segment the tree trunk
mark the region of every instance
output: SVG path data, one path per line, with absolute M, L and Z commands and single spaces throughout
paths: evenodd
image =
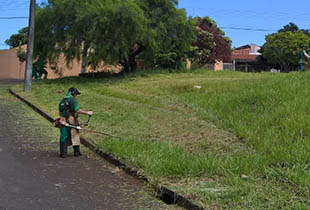
M 130 71 L 132 72 L 136 70 L 137 69 L 137 65 L 135 56 L 130 56 L 129 59 L 129 63 Z
M 136 57 L 142 52 L 146 49 L 146 47 L 142 45 L 138 45 L 138 49 L 137 49 L 130 55 L 128 59 L 129 71 L 132 72 L 136 70 L 137 68 Z
M 88 54 L 89 44 L 84 42 L 83 50 L 82 59 L 81 69 L 81 73 L 86 73 L 86 69 L 88 65 Z
M 138 55 L 145 50 L 145 46 L 139 45 L 138 49 L 131 53 L 128 58 L 126 57 L 125 57 L 121 60 L 118 62 L 124 67 L 123 71 L 126 73 L 134 72 L 137 68 L 136 57 Z
M 127 59 L 127 58 L 124 57 L 122 61 L 118 62 L 123 66 L 123 70 L 125 73 L 130 72 L 130 68 L 129 63 Z

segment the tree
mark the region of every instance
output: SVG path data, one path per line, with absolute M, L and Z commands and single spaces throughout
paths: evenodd
M 6 44 L 10 46 L 10 48 L 15 48 L 25 44 L 27 44 L 28 38 L 28 31 L 29 31 L 28 27 L 23 27 L 25 28 L 20 29 L 17 34 L 14 34 L 10 36 L 10 38 L 5 41 Z
M 114 64 L 120 63 L 124 67 L 125 71 L 129 71 L 135 68 L 135 57 L 146 48 L 140 43 L 145 39 L 147 32 L 145 26 L 147 21 L 144 16 L 143 11 L 134 1 L 108 0 L 94 0 L 93 4 L 86 9 L 86 15 L 93 21 L 93 25 L 91 35 L 93 43 L 90 53 L 90 61 L 93 66 L 95 66 L 102 61 Z
M 170 1 L 171 5 L 166 10 L 160 5 L 156 5 L 162 9 L 161 13 L 157 14 L 158 9 L 154 10 L 155 17 L 152 21 L 154 23 L 147 27 L 152 29 L 152 25 L 158 24 L 157 29 L 155 32 L 156 36 L 154 37 L 156 45 L 149 49 L 148 48 L 149 52 L 154 52 L 153 60 L 155 65 L 162 67 L 177 68 L 177 64 L 181 62 L 182 59 L 187 58 L 192 46 L 192 42 L 196 39 L 194 20 L 191 18 L 187 18 L 185 10 L 176 8 L 176 1 Z M 161 3 L 164 4 L 165 0 Z M 151 4 L 151 9 L 153 6 Z
M 37 20 L 37 29 L 36 34 L 38 38 L 35 45 L 36 49 L 36 55 L 44 56 L 51 61 L 55 61 L 60 54 L 64 53 L 68 63 L 74 59 L 82 59 L 82 72 L 86 71 L 84 66 L 91 65 L 94 67 L 102 61 L 113 64 L 120 63 L 123 65 L 125 71 L 133 71 L 136 67 L 136 59 L 138 56 L 146 60 L 146 62 L 153 62 L 157 54 L 171 52 L 176 52 L 181 58 L 189 50 L 190 44 L 194 36 L 192 26 L 189 22 L 186 16 L 185 10 L 175 8 L 178 2 L 174 0 L 105 0 L 51 0 L 42 8 L 38 9 Z
M 303 47 L 310 48 L 310 37 L 301 31 L 296 32 L 294 33 L 290 31 L 284 32 L 279 32 L 272 34 L 266 36 L 266 42 L 263 46 L 262 50 L 261 50 L 263 59 L 266 59 L 268 64 L 277 65 L 280 67 L 281 71 L 290 71 L 295 69 L 298 64 L 299 60 L 299 55 Z
M 36 37 L 38 37 L 35 43 L 35 53 L 36 57 L 41 56 L 44 60 L 48 59 L 50 63 L 54 63 L 63 52 L 68 65 L 73 59 L 81 60 L 81 73 L 85 72 L 88 64 L 88 53 L 93 43 L 90 34 L 92 26 L 92 20 L 84 15 L 84 11 L 92 1 L 90 0 L 49 0 L 48 3 L 41 8 L 37 8 L 37 19 L 36 26 L 37 24 Z
M 278 30 L 278 32 L 287 32 L 289 31 L 294 33 L 299 31 L 299 30 L 298 26 L 294 23 L 290 22 L 290 23 L 284 26 L 283 29 Z
M 208 63 L 214 63 L 217 61 L 215 60 L 229 61 L 231 56 L 231 40 L 227 37 L 226 37 L 224 32 L 216 25 L 215 21 L 208 17 L 201 18 L 197 17 L 196 19 L 197 39 L 193 44 L 194 47 L 193 60 L 202 65 Z
M 192 48 L 192 43 L 196 38 L 194 20 L 191 18 L 186 18 L 185 10 L 176 10 L 174 15 L 170 14 L 171 15 L 168 19 L 164 24 L 166 29 L 162 31 L 160 29 L 158 32 L 160 36 L 159 39 L 158 46 L 156 46 L 153 60 L 154 60 L 154 64 L 160 67 L 169 68 L 178 68 L 178 63 L 180 63 L 184 58 L 188 58 L 190 52 Z
M 153 64 L 159 63 L 159 58 L 163 55 L 176 55 L 179 57 L 185 57 L 186 52 L 189 51 L 191 41 L 194 35 L 192 26 L 186 16 L 185 10 L 176 8 L 177 2 L 170 0 L 156 0 L 113 1 L 109 4 L 105 4 L 100 0 L 96 1 L 97 6 L 90 10 L 97 18 L 94 29 L 96 42 L 94 53 L 97 58 L 101 58 L 105 60 L 116 61 L 123 65 L 125 71 L 132 71 L 136 69 L 136 57 L 144 59 L 146 63 Z
M 302 31 L 300 32 L 302 32 L 306 34 L 306 35 L 310 35 L 310 29 L 299 29 L 299 27 L 294 23 L 290 22 L 290 23 L 282 27 L 284 28 L 277 31 L 280 32 L 285 32 L 290 31 L 294 33 Z

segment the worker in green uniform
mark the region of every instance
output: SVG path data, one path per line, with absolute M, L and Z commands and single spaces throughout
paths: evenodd
M 79 125 L 78 120 L 78 114 L 86 114 L 91 116 L 94 113 L 91 111 L 87 111 L 80 109 L 79 104 L 78 106 L 77 96 L 81 94 L 76 88 L 72 87 L 68 91 L 65 97 L 60 101 L 59 106 L 59 111 L 60 119 L 59 121 L 63 123 L 61 124 L 65 124 L 67 123 L 71 125 L 77 126 Z M 72 144 L 74 151 L 74 156 L 81 156 L 80 147 L 80 140 L 79 131 L 76 129 L 65 126 L 64 126 L 60 128 L 60 157 L 64 158 L 65 156 L 66 158 L 67 150 L 67 146 L 71 145 Z
M 182 60 L 180 59 L 178 59 L 176 63 L 176 68 L 177 70 L 181 70 L 182 68 Z
M 45 63 L 43 59 L 41 58 L 39 58 L 33 65 L 34 68 L 32 69 L 35 69 L 37 75 L 37 79 L 41 79 L 42 77 L 42 75 L 44 75 L 44 79 L 48 79 L 47 78 L 48 73 L 45 68 Z
M 37 67 L 34 62 L 32 69 L 32 79 L 33 79 L 37 80 L 38 78 L 38 74 Z
M 310 57 L 306 52 L 306 48 L 303 48 L 300 54 L 300 58 L 299 62 L 300 66 L 300 70 L 301 72 L 305 71 L 305 66 L 307 63 L 305 58 L 310 59 Z

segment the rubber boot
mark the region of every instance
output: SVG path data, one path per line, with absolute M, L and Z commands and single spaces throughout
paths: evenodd
M 67 154 L 67 146 L 66 141 L 62 142 L 61 140 L 60 142 L 60 157 L 65 158 Z
M 74 156 L 77 156 L 75 157 L 80 156 L 82 155 L 80 151 L 80 146 L 73 146 L 74 152 Z

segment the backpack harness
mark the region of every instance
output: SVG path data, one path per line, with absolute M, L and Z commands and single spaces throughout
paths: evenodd
M 73 103 L 74 98 L 73 97 L 69 99 L 71 100 L 66 100 L 66 98 L 63 98 L 61 102 L 60 103 L 60 104 L 62 107 L 60 111 L 62 112 L 65 109 L 66 112 L 65 117 L 67 121 L 69 117 L 69 113 L 72 113 L 70 114 L 74 117 L 75 121 L 77 117 L 76 114 L 76 113 L 71 110 L 71 107 Z
M 66 100 L 66 98 L 63 98 L 61 102 L 60 101 L 60 106 L 61 106 L 59 110 L 61 112 L 65 110 L 66 111 L 65 116 L 66 121 L 68 121 L 69 118 L 69 114 L 70 112 L 73 117 L 74 117 L 75 121 L 77 121 L 77 116 L 75 112 L 71 111 L 71 107 L 73 103 L 74 98 L 73 97 L 69 99 L 71 100 Z M 56 118 L 58 119 L 55 119 L 53 123 L 56 128 L 61 128 L 65 126 L 64 124 L 60 122 L 60 118 Z M 66 122 L 68 123 L 70 122 Z
M 53 123 L 55 127 L 60 128 L 65 127 L 63 126 L 74 128 L 78 130 L 82 129 L 81 128 L 81 126 L 88 126 L 88 124 L 91 118 L 91 115 L 88 116 L 88 120 L 87 121 L 83 123 L 79 123 L 77 119 L 78 117 L 77 113 L 71 110 L 71 107 L 73 103 L 74 99 L 73 97 L 69 99 L 71 100 L 67 100 L 64 97 L 60 103 L 60 105 L 61 107 L 59 111 L 61 112 L 65 110 L 66 111 L 65 116 L 67 123 L 67 125 L 64 125 L 64 124 L 60 122 L 60 118 L 55 119 Z M 73 117 L 76 125 L 70 125 L 69 121 L 68 123 L 69 116 L 69 114 L 70 112 Z

